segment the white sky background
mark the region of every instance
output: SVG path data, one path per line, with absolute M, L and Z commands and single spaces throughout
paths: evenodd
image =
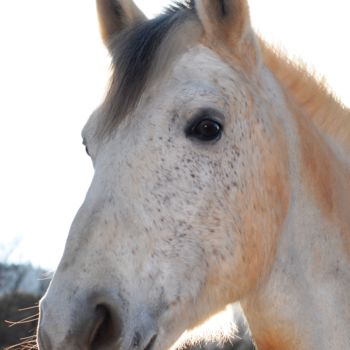
M 1 152 L 0 193 L 0 256 L 8 251 L 13 242 L 17 242 L 17 248 L 11 256 L 12 260 L 32 263 L 52 269 L 56 267 L 62 252 L 71 221 L 83 200 L 92 176 L 92 167 L 81 143 L 80 132 L 87 118 L 102 99 L 108 76 L 108 55 L 99 38 L 94 0 L 0 0 L 0 148 Z M 281 44 L 291 54 L 301 57 L 318 72 L 326 76 L 329 84 L 346 105 L 350 107 L 350 56 L 349 45 L 350 23 L 348 15 L 350 11 L 350 1 L 344 0 L 251 0 L 252 22 L 260 33 L 270 41 Z M 150 16 L 160 11 L 169 1 L 137 0 L 138 5 Z

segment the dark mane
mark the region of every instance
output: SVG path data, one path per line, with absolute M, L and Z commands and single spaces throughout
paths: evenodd
M 166 9 L 162 14 L 155 18 L 135 25 L 125 30 L 114 39 L 111 44 L 113 73 L 105 105 L 107 109 L 104 113 L 106 117 L 102 124 L 102 133 L 106 133 L 110 130 L 135 108 L 147 84 L 151 80 L 153 70 L 160 68 L 154 66 L 160 64 L 158 57 L 162 51 L 167 50 L 165 43 L 180 26 L 192 19 L 196 18 L 193 0 L 188 0 L 183 2 L 176 2 Z M 185 37 L 192 35 L 189 33 L 185 33 Z M 169 57 L 170 56 L 167 52 L 164 56 Z

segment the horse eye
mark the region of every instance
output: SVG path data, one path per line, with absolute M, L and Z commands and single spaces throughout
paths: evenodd
M 222 132 L 222 125 L 218 122 L 214 120 L 210 119 L 201 119 L 203 120 L 196 121 L 190 125 L 188 129 L 186 131 L 186 135 L 192 137 L 196 138 L 202 141 L 209 141 L 216 140 L 221 136 Z

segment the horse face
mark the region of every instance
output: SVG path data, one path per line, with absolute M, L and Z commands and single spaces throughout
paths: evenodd
M 269 270 L 287 205 L 285 146 L 278 116 L 284 105 L 271 106 L 270 96 L 277 93 L 267 71 L 256 63 L 253 67 L 230 65 L 221 51 L 209 44 L 207 35 L 203 40 L 187 49 L 176 58 L 164 73 L 147 86 L 135 108 L 109 134 L 102 137 L 97 131 L 106 120 L 111 100 L 106 101 L 92 116 L 84 129 L 83 135 L 95 169 L 95 174 L 86 198 L 73 223 L 63 257 L 46 297 L 41 304 L 40 349 L 95 349 L 168 348 L 186 328 L 192 327 L 228 304 L 240 299 L 261 282 Z

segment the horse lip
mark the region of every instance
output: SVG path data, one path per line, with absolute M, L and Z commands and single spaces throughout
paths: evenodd
M 145 350 L 151 350 L 153 347 L 155 343 L 157 336 L 157 334 L 154 334 L 150 339 L 148 343 L 144 349 Z
M 139 350 L 151 350 L 153 347 L 157 337 L 157 333 L 153 329 L 151 332 L 150 330 L 148 335 L 143 334 L 139 331 L 135 331 L 134 335 L 130 349 Z
M 142 309 L 138 309 L 136 312 L 131 315 L 129 322 L 126 322 L 126 326 L 124 329 L 125 333 L 124 338 L 126 342 L 125 345 L 128 350 L 152 350 L 159 333 L 157 317 L 155 317 L 153 312 L 149 312 L 143 306 Z M 131 335 L 131 341 L 127 340 Z M 128 332 L 132 332 L 131 334 Z

